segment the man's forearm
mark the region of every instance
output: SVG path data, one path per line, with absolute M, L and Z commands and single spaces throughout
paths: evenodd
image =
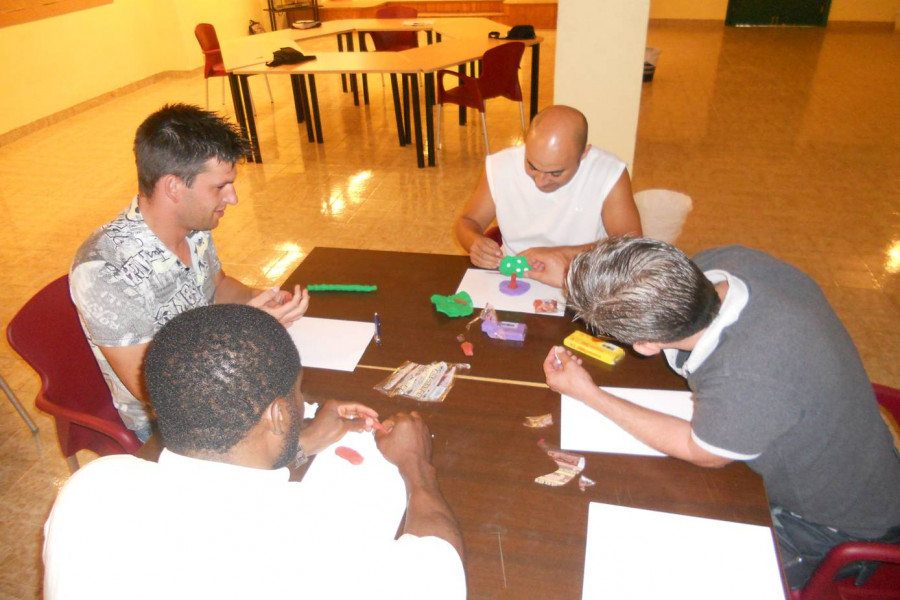
M 584 402 L 617 424 L 640 441 L 669 456 L 690 462 L 699 466 L 710 467 L 718 467 L 727 464 L 729 460 L 706 452 L 693 441 L 690 423 L 679 418 L 640 406 L 596 388 Z
M 216 287 L 214 299 L 216 304 L 246 304 L 261 292 L 244 284 L 237 280 L 226 275 L 222 279 Z
M 455 228 L 457 238 L 461 246 L 468 252 L 469 252 L 476 239 L 483 236 L 484 230 L 476 221 L 464 216 L 458 220 Z
M 401 469 L 401 474 L 407 487 L 408 503 L 404 532 L 418 536 L 434 536 L 444 539 L 454 547 L 462 559 L 464 555 L 462 534 L 455 518 L 440 491 L 437 481 L 434 466 L 423 460 Z

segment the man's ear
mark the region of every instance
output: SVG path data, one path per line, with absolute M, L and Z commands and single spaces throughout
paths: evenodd
M 635 342 L 632 346 L 635 351 L 645 356 L 653 356 L 659 353 L 662 348 L 661 344 L 654 342 Z
M 181 197 L 182 189 L 186 187 L 184 181 L 176 175 L 172 174 L 166 174 L 161 177 L 157 183 L 156 189 L 160 192 L 167 198 L 175 202 L 179 202 Z
M 579 162 L 587 157 L 588 153 L 592 146 L 588 143 L 589 144 L 586 144 L 585 148 L 579 160 Z
M 275 398 L 266 408 L 262 416 L 262 420 L 267 430 L 273 434 L 278 436 L 285 435 L 289 430 L 289 417 L 284 398 Z

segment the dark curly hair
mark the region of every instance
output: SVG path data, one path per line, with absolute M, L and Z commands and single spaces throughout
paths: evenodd
M 289 396 L 302 367 L 297 349 L 284 327 L 274 318 L 261 310 L 244 305 L 226 304 L 197 308 L 176 316 L 157 333 L 150 346 L 144 366 L 147 388 L 157 416 L 157 422 L 165 446 L 177 453 L 200 452 L 224 454 L 246 436 L 259 420 L 266 407 L 276 398 Z

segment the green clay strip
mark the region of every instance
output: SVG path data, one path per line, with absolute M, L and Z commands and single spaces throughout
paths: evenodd
M 331 291 L 356 292 L 372 292 L 377 291 L 377 285 L 338 284 L 314 284 L 306 286 L 310 292 Z

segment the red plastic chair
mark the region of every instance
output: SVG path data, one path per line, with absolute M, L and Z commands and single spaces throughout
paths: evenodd
M 484 236 L 494 241 L 502 247 L 503 243 L 502 233 L 498 226 L 489 226 L 484 232 Z
M 206 107 L 209 108 L 209 89 L 208 78 L 213 77 L 222 77 L 222 104 L 225 103 L 224 77 L 228 74 L 225 68 L 218 39 L 214 26 L 208 23 L 200 23 L 195 28 L 195 34 L 205 58 L 204 69 L 204 75 L 206 87 Z M 274 102 L 267 76 L 264 76 L 271 103 Z
M 134 434 L 126 428 L 112 402 L 111 394 L 82 330 L 76 309 L 70 298 L 68 276 L 64 275 L 46 286 L 23 306 L 7 326 L 7 338 L 10 344 L 40 376 L 42 384 L 35 400 L 37 408 L 54 416 L 60 447 L 73 473 L 78 467 L 76 452 L 85 449 L 104 455 L 129 453 L 134 455 L 142 445 Z
M 833 548 L 819 566 L 804 588 L 792 592 L 792 600 L 877 600 L 900 599 L 900 546 L 867 542 L 848 542 Z M 878 561 L 882 563 L 871 577 L 862 586 L 856 586 L 853 576 L 835 581 L 835 577 L 845 565 L 859 560 Z
M 804 588 L 792 591 L 791 596 L 792 600 L 877 600 L 900 599 L 900 546 L 873 542 L 848 542 L 833 548 L 819 566 Z M 834 578 L 845 565 L 860 560 L 882 562 L 872 576 L 862 586 L 855 586 L 855 577 L 849 577 L 838 580 Z M 873 385 L 877 401 L 896 421 L 900 421 L 900 390 L 877 384 Z
M 396 32 L 366 32 L 372 37 L 376 51 L 400 51 L 418 47 L 418 32 L 412 31 L 400 31 Z M 376 18 L 410 18 L 414 19 L 418 16 L 418 12 L 416 8 L 396 5 L 398 6 L 392 6 L 382 7 L 376 10 L 375 15 Z
M 485 114 L 485 100 L 497 97 L 503 97 L 519 102 L 522 131 L 525 132 L 525 121 L 522 92 L 518 77 L 518 69 L 525 46 L 522 42 L 510 42 L 491 49 L 483 54 L 481 75 L 475 78 L 449 70 L 441 70 L 438 74 L 438 135 L 437 146 L 441 147 L 441 117 L 443 104 L 447 102 L 479 110 L 482 119 L 484 138 L 487 153 L 490 153 Z M 445 88 L 443 80 L 446 75 L 458 77 L 460 86 L 449 89 Z

